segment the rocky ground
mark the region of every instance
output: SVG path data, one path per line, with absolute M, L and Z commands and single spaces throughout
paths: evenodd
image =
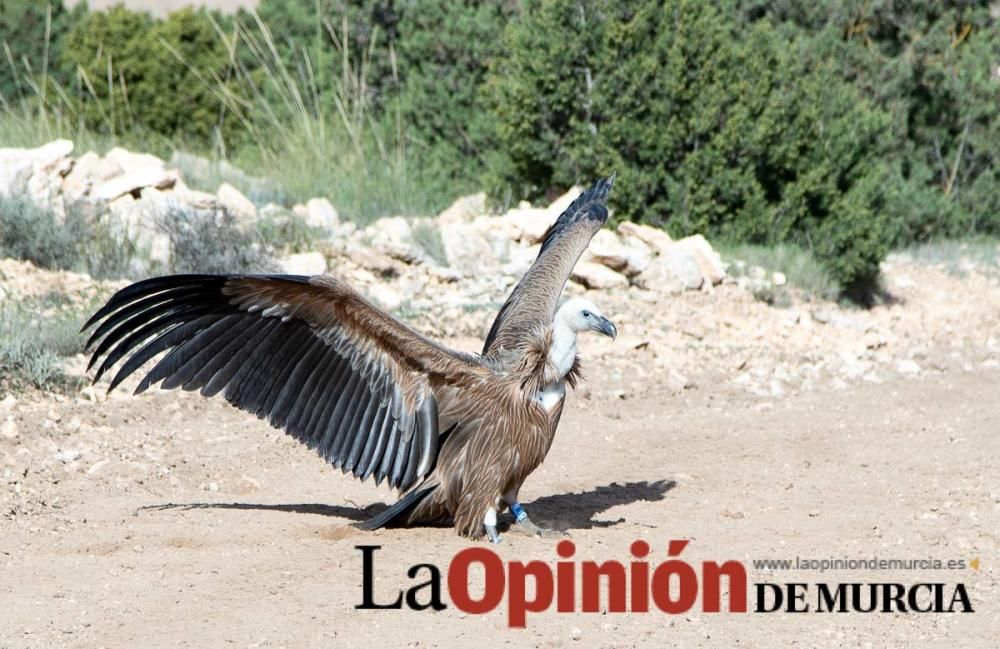
M 413 563 L 429 560 L 443 568 L 464 543 L 447 529 L 396 530 L 365 534 L 351 526 L 375 502 L 392 500 L 389 491 L 348 481 L 280 433 L 220 402 L 172 391 L 131 398 L 129 391 L 7 395 L 0 400 L 0 647 L 99 646 L 306 646 L 367 641 L 396 646 L 447 646 L 486 639 L 503 645 L 556 647 L 578 640 L 582 646 L 724 645 L 772 646 L 778 639 L 822 646 L 994 646 L 998 628 L 996 556 L 1000 515 L 998 324 L 1000 290 L 995 276 L 968 270 L 960 276 L 896 256 L 885 267 L 895 303 L 865 311 L 806 301 L 789 308 L 768 307 L 735 282 L 666 297 L 635 287 L 588 292 L 622 331 L 618 341 L 588 340 L 583 347 L 588 380 L 573 396 L 550 458 L 525 486 L 524 501 L 534 516 L 571 533 L 581 557 L 625 559 L 629 542 L 642 537 L 658 550 L 670 538 L 692 538 L 689 560 L 884 556 L 982 559 L 981 570 L 873 575 L 865 572 L 772 574 L 750 570 L 751 581 L 963 581 L 978 612 L 968 615 L 733 616 L 729 615 L 539 614 L 521 631 L 507 630 L 504 608 L 480 618 L 450 608 L 438 614 L 390 611 L 360 612 L 360 559 L 354 544 L 383 545 L 378 571 L 387 595 Z M 459 348 L 473 349 L 493 314 L 446 304 L 443 298 L 457 283 L 434 280 L 413 295 L 430 303 L 407 312 L 420 328 Z M 1 284 L 8 298 L 62 286 L 80 295 L 113 289 L 72 274 L 43 272 L 6 260 Z M 552 542 L 507 534 L 500 552 L 505 558 L 555 560 Z M 482 305 L 496 304 L 506 288 L 482 295 Z

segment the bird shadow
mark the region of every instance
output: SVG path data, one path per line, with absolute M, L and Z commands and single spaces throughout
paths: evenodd
M 626 521 L 622 518 L 604 520 L 595 518 L 600 514 L 616 506 L 625 505 L 640 501 L 662 501 L 668 492 L 678 486 L 675 480 L 657 480 L 629 482 L 622 484 L 614 482 L 608 485 L 598 486 L 588 491 L 544 496 L 524 505 L 534 522 L 542 526 L 563 530 L 581 530 L 612 527 Z
M 622 484 L 616 483 L 596 487 L 588 491 L 544 496 L 524 505 L 537 524 L 562 530 L 575 530 L 612 527 L 626 521 L 622 517 L 612 520 L 594 520 L 597 515 L 616 506 L 629 504 L 639 501 L 661 501 L 669 491 L 676 487 L 676 482 L 672 480 L 630 482 Z M 257 511 L 273 511 L 300 514 L 313 514 L 345 519 L 355 522 L 361 522 L 385 510 L 388 506 L 379 502 L 366 507 L 312 503 L 287 504 L 195 502 L 191 503 L 167 503 L 140 507 L 137 511 L 154 511 L 211 509 Z

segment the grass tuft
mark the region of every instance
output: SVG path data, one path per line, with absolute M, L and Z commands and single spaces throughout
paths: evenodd
M 57 392 L 70 392 L 82 386 L 83 378 L 67 375 L 63 369 L 63 359 L 83 352 L 84 338 L 78 331 L 89 309 L 73 305 L 65 295 L 55 293 L 39 299 L 0 302 L 0 390 L 22 390 L 28 387 Z
M 736 277 L 746 275 L 752 267 L 757 266 L 764 269 L 769 279 L 774 272 L 784 273 L 788 286 L 797 289 L 807 298 L 823 300 L 837 300 L 839 296 L 839 288 L 827 269 L 806 250 L 790 244 L 765 245 L 745 244 L 718 244 L 720 255 L 729 263 L 729 273 Z M 759 298 L 771 304 L 787 304 L 790 300 L 784 287 L 770 285 L 768 278 L 768 286 L 762 287 Z

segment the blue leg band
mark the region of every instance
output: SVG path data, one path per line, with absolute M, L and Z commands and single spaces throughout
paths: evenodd
M 518 522 L 523 522 L 528 516 L 519 502 L 516 502 L 510 505 L 510 509 L 512 513 L 515 517 Z

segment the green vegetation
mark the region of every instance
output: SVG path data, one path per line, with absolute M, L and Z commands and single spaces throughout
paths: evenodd
M 189 208 L 177 205 L 170 207 L 161 217 L 160 226 L 169 235 L 171 246 L 170 273 L 258 273 L 277 272 L 277 266 L 257 231 L 240 229 L 233 216 L 223 209 L 208 217 Z
M 22 389 L 29 386 L 61 392 L 80 387 L 82 379 L 66 375 L 62 367 L 62 359 L 83 352 L 84 339 L 78 331 L 88 310 L 75 308 L 66 303 L 64 296 L 54 294 L 50 297 L 33 300 L 0 302 L 0 390 Z
M 735 277 L 747 275 L 754 266 L 764 269 L 769 284 L 773 272 L 779 272 L 785 275 L 789 287 L 797 289 L 807 298 L 822 300 L 832 300 L 838 297 L 838 286 L 827 268 L 806 250 L 791 244 L 762 245 L 750 244 L 717 245 L 720 254 L 728 265 L 728 272 Z M 782 292 L 782 287 L 769 287 L 773 297 L 774 292 Z
M 40 206 L 25 195 L 0 195 L 0 256 L 30 261 L 43 268 L 86 272 L 97 278 L 119 277 L 128 276 L 129 264 L 135 253 L 135 246 L 125 233 L 116 233 L 102 219 L 82 205 L 68 205 L 62 217 L 52 209 Z
M 242 11 L 233 16 L 186 9 L 160 20 L 119 7 L 96 13 L 20 1 L 0 3 L 0 36 L 9 51 L 7 70 L 0 77 L 0 138 L 15 145 L 64 135 L 98 149 L 103 142 L 131 145 L 168 157 L 177 146 L 234 163 L 249 174 L 276 182 L 252 199 L 288 204 L 317 194 L 329 197 L 343 216 L 362 222 L 382 214 L 426 214 L 485 184 L 498 204 L 554 197 L 570 186 L 617 169 L 620 187 L 611 198 L 616 217 L 662 226 L 675 236 L 696 232 L 748 245 L 807 251 L 837 286 L 865 302 L 877 286 L 879 263 L 891 248 L 942 238 L 1000 234 L 1000 126 L 999 19 L 986 0 L 805 2 L 634 0 L 625 3 L 546 0 L 468 2 L 361 0 L 262 0 L 256 13 Z M 293 243 L 297 235 L 281 226 L 267 235 Z

